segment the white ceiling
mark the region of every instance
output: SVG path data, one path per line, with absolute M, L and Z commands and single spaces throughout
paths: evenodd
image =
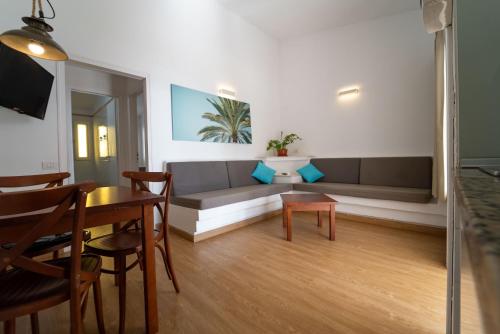
M 394 15 L 403 12 L 420 8 L 420 0 L 217 0 L 227 8 L 256 26 L 268 34 L 278 39 L 282 40 L 301 36 L 306 34 L 369 20 L 384 16 Z
M 73 91 L 71 94 L 71 102 L 73 111 L 81 115 L 87 115 L 91 116 L 101 107 L 112 99 L 112 97 L 101 95 L 82 93 Z

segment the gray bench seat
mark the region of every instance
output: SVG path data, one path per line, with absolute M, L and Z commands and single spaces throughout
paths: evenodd
M 432 198 L 432 191 L 428 189 L 398 187 L 382 186 L 368 185 L 354 184 L 334 183 L 319 182 L 315 183 L 308 183 L 294 184 L 294 190 L 300 191 L 320 193 L 366 198 L 398 201 L 420 203 L 428 203 Z
M 185 195 L 175 196 L 171 198 L 171 203 L 175 205 L 201 210 L 213 208 L 254 199 L 278 194 L 292 190 L 292 185 L 288 184 L 273 184 L 269 185 L 259 184 L 257 185 L 245 186 L 197 193 Z
M 432 198 L 432 157 L 390 157 L 386 158 L 329 158 L 311 159 L 311 163 L 326 175 L 316 183 L 262 185 L 250 175 L 257 165 L 258 160 L 232 161 L 172 162 L 167 164 L 168 171 L 173 173 L 172 204 L 199 210 L 209 209 L 226 205 L 278 194 L 292 190 L 385 200 L 419 203 L 428 203 Z

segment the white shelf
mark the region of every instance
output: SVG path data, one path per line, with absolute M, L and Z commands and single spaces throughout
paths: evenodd
M 270 156 L 272 157 L 266 157 L 262 159 L 265 161 L 271 161 L 275 162 L 280 161 L 306 161 L 311 159 L 311 157 L 292 156 L 282 157 L 274 156 Z
M 301 176 L 297 174 L 287 175 L 277 175 L 279 174 L 275 175 L 273 179 L 273 183 L 277 184 L 288 183 L 286 184 L 293 183 L 302 183 L 302 178 Z

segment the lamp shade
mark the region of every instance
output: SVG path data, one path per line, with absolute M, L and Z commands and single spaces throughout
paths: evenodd
M 53 40 L 49 33 L 54 29 L 42 19 L 34 17 L 23 17 L 22 20 L 28 25 L 18 29 L 7 31 L 0 35 L 0 42 L 15 50 L 31 56 L 49 60 L 62 61 L 67 60 L 68 56 L 62 47 Z

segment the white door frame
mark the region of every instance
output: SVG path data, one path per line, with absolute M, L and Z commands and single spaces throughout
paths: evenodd
M 70 136 L 68 135 L 72 125 L 67 123 L 71 120 L 68 116 L 72 111 L 67 109 L 71 104 L 67 101 L 71 99 L 71 90 L 68 92 L 66 85 L 66 62 L 58 62 L 56 68 L 56 74 L 57 114 L 58 124 L 57 128 L 58 136 L 58 159 L 59 171 L 67 171 L 72 165 L 71 161 L 73 157 L 69 152 L 73 150 Z M 144 108 L 146 127 L 146 151 L 147 171 L 152 170 L 153 166 L 152 155 L 151 115 L 150 110 L 151 103 L 150 100 L 150 74 L 131 69 L 124 68 L 94 60 L 74 55 L 70 55 L 70 60 L 74 63 L 78 63 L 88 67 L 94 67 L 99 70 L 135 79 L 143 80 Z M 74 182 L 73 174 L 69 182 Z

